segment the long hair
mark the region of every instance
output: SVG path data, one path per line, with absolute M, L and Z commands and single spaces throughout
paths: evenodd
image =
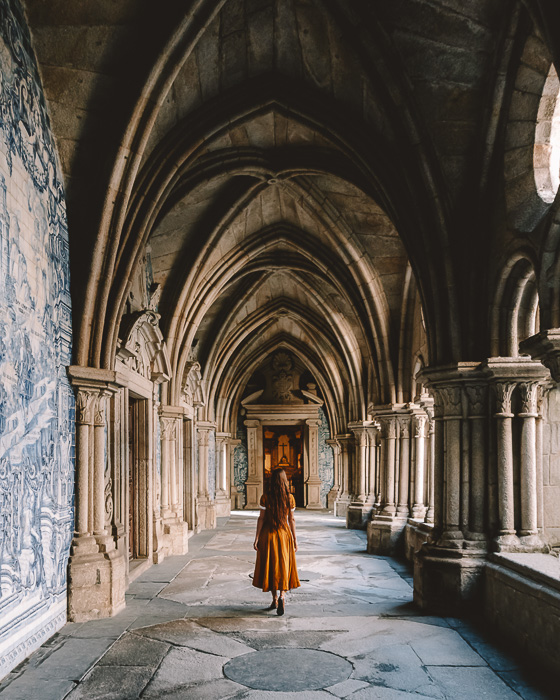
M 288 481 L 284 469 L 276 469 L 272 471 L 268 486 L 266 506 L 267 514 L 273 527 L 277 530 L 281 525 L 286 525 L 290 506 L 290 494 Z

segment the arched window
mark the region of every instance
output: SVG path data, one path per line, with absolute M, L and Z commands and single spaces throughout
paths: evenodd
M 552 65 L 544 85 L 543 92 L 540 100 L 536 126 L 533 158 L 535 182 L 538 194 L 543 201 L 547 203 L 553 202 L 560 183 L 560 83 L 554 65 Z

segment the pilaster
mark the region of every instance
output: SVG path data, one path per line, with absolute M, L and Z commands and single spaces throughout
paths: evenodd
M 216 513 L 216 517 L 226 517 L 230 515 L 231 511 L 231 499 L 229 495 L 229 488 L 228 483 L 230 479 L 229 472 L 229 449 L 230 433 L 216 432 L 216 462 L 217 466 L 216 475 L 216 497 L 215 501 Z
M 188 524 L 184 519 L 184 481 L 183 457 L 184 453 L 183 444 L 183 422 L 184 412 L 181 407 L 167 406 L 161 406 L 160 411 L 161 459 L 161 503 L 162 533 L 159 558 L 164 551 L 166 556 L 185 554 L 188 550 Z
M 354 476 L 352 488 L 353 493 L 352 498 L 347 510 L 346 517 L 347 527 L 353 529 L 366 529 L 374 505 L 368 499 L 368 491 L 369 461 L 370 455 L 369 446 L 371 421 L 365 422 L 352 422 L 348 426 L 354 435 L 355 445 L 354 452 L 355 456 L 354 463 Z
M 68 615 L 70 620 L 78 622 L 115 615 L 125 606 L 126 572 L 126 562 L 123 551 L 116 549 L 114 537 L 106 525 L 107 446 L 106 441 L 106 399 L 120 389 L 115 372 L 71 365 L 67 371 L 76 393 L 76 520 L 68 567 Z
M 199 421 L 197 425 L 198 453 L 198 515 L 199 525 L 201 529 L 214 529 L 216 526 L 216 510 L 214 500 L 211 499 L 209 491 L 208 469 L 209 467 L 209 435 L 210 431 L 215 429 L 215 425 L 211 423 Z

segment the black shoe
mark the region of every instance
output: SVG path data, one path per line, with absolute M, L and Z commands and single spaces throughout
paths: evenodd
M 284 615 L 284 600 L 283 598 L 279 598 L 278 600 L 277 615 L 280 616 Z
M 277 608 L 277 606 L 275 602 L 272 602 L 268 608 L 265 609 L 268 611 L 269 611 L 273 610 Z

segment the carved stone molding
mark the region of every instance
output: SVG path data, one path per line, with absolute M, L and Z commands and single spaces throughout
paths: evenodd
M 426 428 L 428 421 L 428 417 L 424 415 L 419 414 L 414 416 L 414 438 L 426 438 Z
M 177 420 L 174 418 L 164 417 L 160 417 L 161 434 L 162 440 L 171 441 L 175 441 L 177 438 Z
M 487 384 L 472 384 L 465 387 L 465 391 L 468 403 L 468 411 L 469 417 L 480 417 L 486 415 L 488 391 Z
M 520 352 L 531 356 L 533 360 L 539 360 L 550 372 L 552 377 L 555 382 L 560 382 L 560 329 L 548 329 L 528 338 L 520 343 Z

